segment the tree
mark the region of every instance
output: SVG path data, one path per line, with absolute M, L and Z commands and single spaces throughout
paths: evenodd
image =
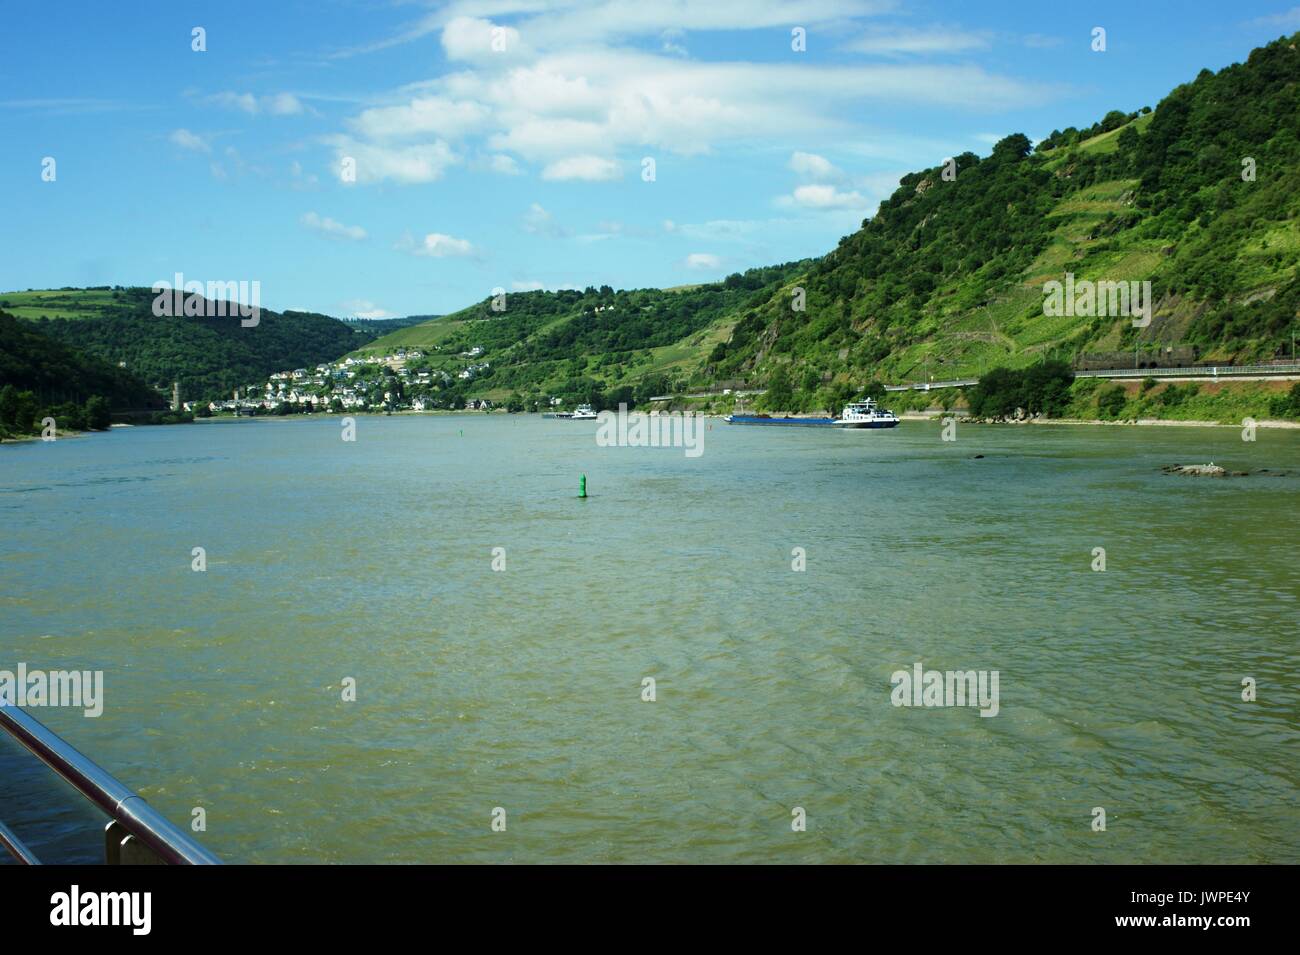
M 1102 391 L 1098 396 L 1098 411 L 1101 418 L 1112 419 L 1118 417 L 1126 403 L 1126 391 L 1120 386 L 1116 385 Z
M 771 410 L 789 410 L 792 403 L 793 393 L 785 366 L 778 366 L 769 379 L 767 390 L 763 398 L 764 406 Z
M 1008 158 L 1016 160 L 1022 159 L 1028 156 L 1032 150 L 1032 143 L 1024 133 L 1016 133 L 1008 136 L 999 141 L 994 147 L 992 155 L 996 158 Z
M 1102 118 L 1100 132 L 1108 132 L 1125 124 L 1129 118 L 1127 114 L 1119 110 L 1111 110 Z
M 109 404 L 107 400 L 101 396 L 96 395 L 91 397 L 86 401 L 84 415 L 87 427 L 91 430 L 106 430 L 110 427 L 111 421 Z
M 986 373 L 967 395 L 972 417 L 994 419 L 1008 417 L 1022 410 L 1027 414 L 1059 415 L 1068 403 L 1070 385 L 1073 380 L 1073 371 L 1062 361 L 1048 361 L 1025 369 L 995 368 Z

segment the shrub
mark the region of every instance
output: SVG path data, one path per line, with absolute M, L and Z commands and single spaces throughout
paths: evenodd
M 1100 392 L 1098 396 L 1098 412 L 1100 417 L 1104 419 L 1113 419 L 1118 418 L 1127 402 L 1125 390 L 1121 386 L 1115 385 Z

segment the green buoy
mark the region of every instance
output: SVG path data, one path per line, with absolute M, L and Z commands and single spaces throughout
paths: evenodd
M 580 478 L 579 492 L 578 496 L 581 500 L 587 498 L 586 487 L 586 477 L 584 473 Z

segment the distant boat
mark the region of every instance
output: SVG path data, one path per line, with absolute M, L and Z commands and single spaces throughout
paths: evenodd
M 781 426 L 809 426 L 828 427 L 836 424 L 839 419 L 826 417 L 787 417 L 775 418 L 768 415 L 741 415 L 733 414 L 725 417 L 725 421 L 731 424 Z
M 897 427 L 900 419 L 892 412 L 878 408 L 875 401 L 869 397 L 861 401 L 851 403 L 845 407 L 835 425 L 840 427 L 857 429 L 862 428 L 875 429 Z
M 790 417 L 776 418 L 766 415 L 728 415 L 725 419 L 729 424 L 822 427 L 839 427 L 849 429 L 875 429 L 892 428 L 898 426 L 900 420 L 890 411 L 879 409 L 872 398 L 847 404 L 839 417 Z
M 595 420 L 597 415 L 590 405 L 579 405 L 573 412 L 561 411 L 543 413 L 543 418 L 579 420 Z

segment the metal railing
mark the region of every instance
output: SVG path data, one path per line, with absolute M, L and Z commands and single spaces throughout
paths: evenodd
M 128 787 L 17 706 L 0 704 L 0 728 L 19 742 L 110 818 L 105 834 L 107 864 L 221 864 L 221 860 L 182 831 Z M 6 826 L 0 823 L 0 844 L 21 862 L 33 864 L 39 861 Z
M 1282 378 L 1300 375 L 1300 363 L 1277 362 L 1269 364 L 1197 366 L 1150 368 L 1073 369 L 1075 378 L 1121 378 L 1125 379 L 1164 378 L 1206 378 L 1210 379 L 1246 377 Z M 937 390 L 958 387 L 966 387 L 978 384 L 978 377 L 953 380 L 886 385 L 886 392 Z
M 1269 364 L 1225 365 L 1214 366 L 1209 365 L 1151 368 L 1123 368 L 1075 370 L 1076 377 L 1110 377 L 1114 378 L 1177 377 L 1281 377 L 1300 373 L 1300 364 L 1280 362 Z

